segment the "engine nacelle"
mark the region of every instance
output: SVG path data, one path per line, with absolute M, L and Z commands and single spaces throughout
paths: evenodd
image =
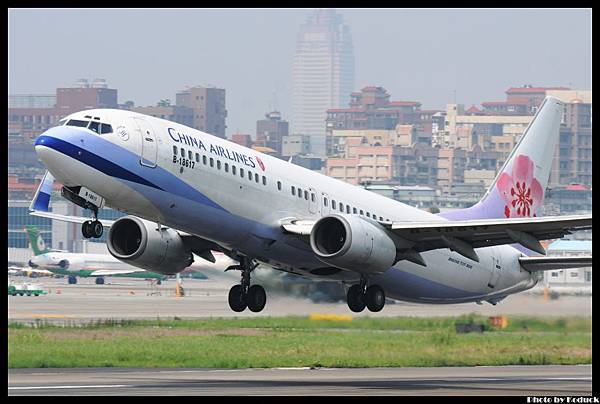
M 112 256 L 131 265 L 151 271 L 163 274 L 174 274 L 180 272 L 193 262 L 192 252 L 185 246 L 182 238 L 175 230 L 163 227 L 159 232 L 157 224 L 134 216 L 126 216 L 117 220 L 110 228 L 107 239 L 107 247 Z
M 356 216 L 344 216 L 335 214 L 323 217 L 316 222 L 311 232 L 310 243 L 313 251 L 322 262 L 340 268 L 365 273 L 381 273 L 387 270 L 395 263 L 396 253 L 395 243 L 381 226 Z

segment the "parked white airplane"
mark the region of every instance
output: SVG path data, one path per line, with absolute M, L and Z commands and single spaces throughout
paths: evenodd
M 85 237 L 100 237 L 104 226 L 96 219 L 63 216 L 48 212 L 48 201 L 54 177 L 63 184 L 62 196 L 96 213 L 104 204 L 132 215 L 103 224 L 110 227 L 107 244 L 111 254 L 124 262 L 159 273 L 174 274 L 189 265 L 193 252 L 212 262 L 211 250 L 220 250 L 241 263 L 229 268 L 242 270 L 242 281 L 230 289 L 229 304 L 234 311 L 261 311 L 267 301 L 263 287 L 250 284 L 250 275 L 258 262 L 288 272 L 351 284 L 346 297 L 351 310 L 358 312 L 363 310 L 380 311 L 386 298 L 429 303 L 489 302 L 494 304 L 511 294 L 532 288 L 541 277 L 540 270 L 590 265 L 591 259 L 530 256 L 533 252 L 546 253 L 538 240 L 558 238 L 575 230 L 591 228 L 591 216 L 536 217 L 543 202 L 564 105 L 557 99 L 548 96 L 483 199 L 471 208 L 435 215 L 179 124 L 125 110 L 97 109 L 72 114 L 38 137 L 34 149 L 49 170 L 32 203 L 32 214 L 80 223 Z

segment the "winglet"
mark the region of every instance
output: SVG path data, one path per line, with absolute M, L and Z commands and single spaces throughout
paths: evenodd
M 52 192 L 52 188 L 54 183 L 54 178 L 52 174 L 47 170 L 38 188 L 30 205 L 29 210 L 32 211 L 36 211 L 49 212 L 49 207 L 50 197 Z

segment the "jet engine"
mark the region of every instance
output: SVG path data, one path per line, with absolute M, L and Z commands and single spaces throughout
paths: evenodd
M 318 220 L 313 227 L 310 237 L 311 248 L 320 260 L 327 264 L 344 269 L 364 273 L 381 273 L 387 270 L 395 263 L 396 253 L 396 247 L 394 242 L 384 229 L 378 224 L 364 219 L 358 216 L 329 215 Z
M 158 224 L 133 216 L 125 216 L 114 222 L 109 231 L 107 239 L 107 246 L 111 255 L 120 260 L 134 266 L 162 274 L 175 274 L 190 266 L 193 261 L 192 253 L 185 245 L 182 238 L 175 230 L 163 227 L 159 231 Z

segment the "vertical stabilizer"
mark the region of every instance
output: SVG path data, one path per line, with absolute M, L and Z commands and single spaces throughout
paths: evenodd
M 31 247 L 33 251 L 35 256 L 41 255 L 50 252 L 50 249 L 46 246 L 44 241 L 40 234 L 40 233 L 37 227 L 28 225 L 25 229 L 29 239 Z
M 535 217 L 539 215 L 539 210 L 543 203 L 545 191 L 548 183 L 555 150 L 558 140 L 564 105 L 560 100 L 554 97 L 546 97 L 530 124 L 500 170 L 494 181 L 481 200 L 475 205 L 469 208 L 442 213 L 441 216 L 451 220 L 465 220 L 491 218 Z

